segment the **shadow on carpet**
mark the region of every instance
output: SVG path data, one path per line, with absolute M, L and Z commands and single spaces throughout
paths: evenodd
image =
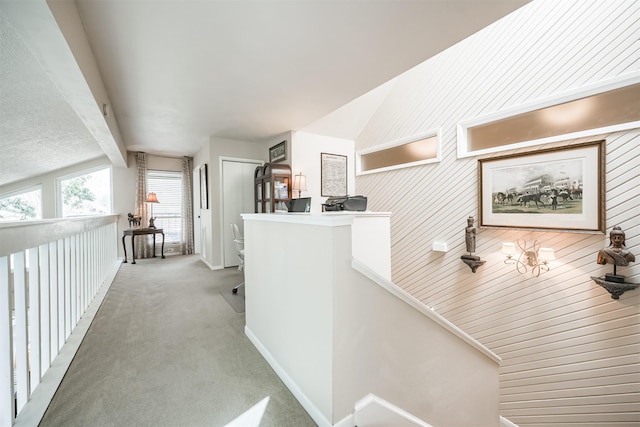
M 224 290 L 219 292 L 236 313 L 245 313 L 245 291 L 244 286 L 241 286 L 235 294 L 231 290 L 238 284 L 236 283 L 229 286 Z

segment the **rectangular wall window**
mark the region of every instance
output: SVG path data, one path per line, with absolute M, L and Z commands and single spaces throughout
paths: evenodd
M 58 212 L 60 217 L 73 217 L 78 216 L 110 214 L 112 211 L 112 202 L 111 167 L 107 166 L 87 171 L 64 177 L 58 178 L 57 182 L 58 200 Z
M 635 128 L 640 125 L 640 84 L 637 77 L 616 79 L 610 82 L 579 89 L 568 93 L 467 121 L 460 122 L 458 126 L 458 153 L 459 157 L 489 153 L 510 149 L 532 146 L 569 139 Z
M 147 186 L 148 192 L 155 192 L 159 203 L 149 203 L 149 214 L 155 218 L 155 227 L 163 229 L 165 236 L 165 251 L 170 253 L 173 246 L 181 244 L 182 238 L 182 177 L 180 172 L 164 171 L 147 171 Z
M 367 150 L 362 150 L 357 153 L 357 174 L 361 175 L 420 165 L 439 161 L 439 137 L 437 132 L 433 131 L 422 135 L 407 138 Z
M 0 196 L 0 221 L 27 220 L 37 220 L 42 219 L 42 191 L 40 186 L 37 186 L 14 192 Z

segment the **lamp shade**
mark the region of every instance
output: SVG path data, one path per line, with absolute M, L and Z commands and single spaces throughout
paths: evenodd
M 514 243 L 503 243 L 502 245 L 502 249 L 501 251 L 503 254 L 512 256 L 516 254 L 515 245 Z
M 150 192 L 147 197 L 146 200 L 146 202 L 151 203 L 159 203 L 158 199 L 157 198 L 156 193 L 152 192 Z
M 551 261 L 555 260 L 555 256 L 553 248 L 540 248 L 538 254 L 538 259 L 542 261 Z
M 301 173 L 300 173 L 296 175 L 295 174 L 294 178 L 292 190 L 295 191 L 307 191 L 306 184 L 306 176 Z

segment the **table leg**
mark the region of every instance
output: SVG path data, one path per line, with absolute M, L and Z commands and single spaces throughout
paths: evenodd
M 123 263 L 127 263 L 127 259 L 126 246 L 125 241 L 126 235 L 123 235 L 122 238 L 122 242 L 124 253 L 124 259 Z
M 153 233 L 153 253 L 152 257 L 156 257 L 156 233 Z
M 164 247 L 165 237 L 164 233 L 160 233 L 162 234 L 162 238 L 161 253 L 161 258 L 163 259 L 165 258 L 164 253 Z
M 135 236 L 133 233 L 131 237 L 132 255 L 132 264 L 136 264 L 135 257 L 135 241 L 134 243 Z

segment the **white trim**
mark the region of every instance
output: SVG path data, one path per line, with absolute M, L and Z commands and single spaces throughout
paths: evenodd
M 257 221 L 280 222 L 325 226 L 341 226 L 353 224 L 355 216 L 364 217 L 390 217 L 392 213 L 386 212 L 364 212 L 342 211 L 335 212 L 313 213 L 280 213 L 242 214 L 243 221 Z
M 370 148 L 359 150 L 356 153 L 356 176 L 359 176 L 399 169 L 417 166 L 426 164 L 437 163 L 441 161 L 441 154 L 442 128 L 429 130 L 423 133 L 403 138 Z M 437 137 L 437 146 L 436 157 L 429 159 L 379 168 L 366 171 L 362 171 L 361 160 L 362 155 L 370 154 L 403 145 L 415 142 L 424 139 L 432 138 Z
M 353 414 L 349 414 L 344 418 L 333 425 L 333 427 L 357 427 L 354 416 Z
M 105 279 L 100 289 L 95 295 L 91 303 L 83 314 L 66 342 L 43 377 L 28 402 L 21 411 L 12 427 L 35 426 L 39 424 L 65 375 L 98 311 L 120 267 L 122 260 L 117 260 Z
M 5 199 L 14 197 L 19 196 L 26 193 L 38 190 L 42 191 L 42 184 L 37 184 L 33 185 L 16 190 L 6 193 L 0 194 L 0 200 L 4 200 Z
M 200 261 L 204 263 L 210 270 L 220 270 L 224 269 L 224 267 L 220 265 L 215 266 L 208 262 L 204 257 L 200 256 Z
M 418 426 L 427 427 L 432 427 L 431 425 L 387 401 L 371 393 L 360 400 L 354 405 L 354 421 L 358 422 L 358 412 L 370 405 L 375 404 L 390 412 L 395 414 Z
M 553 142 L 627 130 L 640 127 L 640 121 L 630 122 L 549 137 L 500 146 L 482 150 L 468 151 L 468 128 L 485 124 L 548 107 L 568 102 L 635 84 L 640 83 L 640 72 L 633 72 L 611 79 L 602 81 L 555 95 L 484 115 L 471 119 L 460 120 L 457 125 L 457 152 L 458 158 L 462 158 L 526 147 L 536 146 Z
M 322 413 L 304 393 L 295 382 L 280 365 L 267 349 L 251 331 L 248 326 L 245 326 L 245 334 L 269 364 L 298 401 L 309 414 L 313 420 L 317 423 L 319 427 L 331 427 L 332 423 Z

